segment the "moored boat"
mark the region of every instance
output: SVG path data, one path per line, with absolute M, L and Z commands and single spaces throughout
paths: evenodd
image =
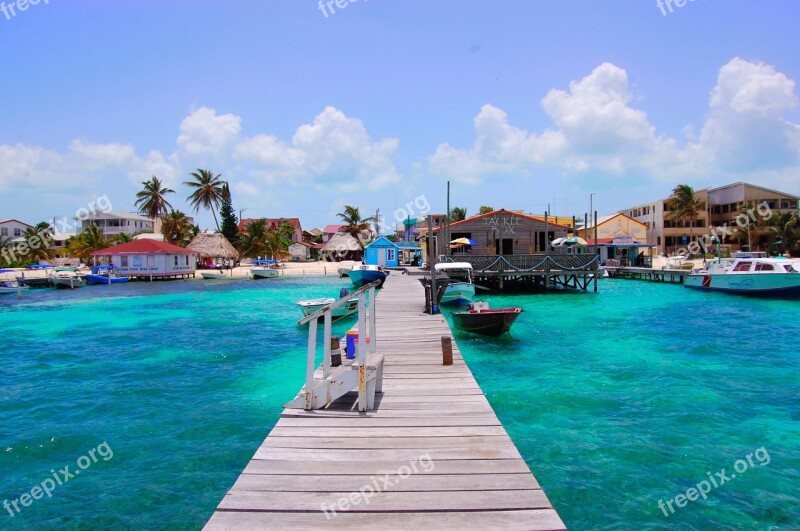
M 314 299 L 302 300 L 295 303 L 300 307 L 302 312 L 306 316 L 319 310 L 328 305 L 338 301 L 334 298 L 318 298 Z M 333 309 L 331 312 L 332 318 L 342 318 L 357 312 L 358 308 L 358 297 L 348 299 L 346 303 Z M 346 288 L 342 288 L 340 292 L 340 298 L 348 296 L 348 292 Z
M 225 278 L 225 273 L 219 271 L 205 270 L 200 272 L 201 277 L 206 280 L 217 280 Z
M 784 259 L 756 257 L 748 258 L 719 259 L 708 264 L 706 270 L 688 275 L 685 279 L 684 286 L 693 289 L 762 297 L 793 298 L 800 298 L 800 274 L 791 261 Z
M 346 260 L 338 263 L 337 272 L 340 278 L 348 277 L 350 272 L 355 264 L 355 262 L 351 260 Z
M 63 267 L 54 269 L 50 276 L 50 284 L 58 289 L 73 289 L 83 287 L 86 285 L 86 281 L 83 276 L 78 276 L 76 268 Z
M 118 276 L 114 270 L 116 268 L 112 265 L 97 265 L 92 268 L 92 273 L 85 276 L 86 280 L 89 284 L 101 285 L 106 284 L 117 284 L 124 283 L 129 281 L 129 277 L 122 276 Z
M 438 304 L 467 304 L 473 301 L 475 297 L 475 286 L 472 280 L 472 265 L 465 262 L 455 262 L 453 263 L 446 263 L 436 264 L 434 268 L 437 275 L 441 272 L 446 273 L 461 273 L 466 275 L 466 281 L 454 280 L 451 279 L 444 292 Z
M 469 309 L 465 311 L 453 312 L 451 315 L 453 319 L 455 326 L 461 330 L 481 335 L 496 337 L 510 331 L 512 325 L 523 311 L 523 308 L 512 308 L 490 309 L 487 303 L 483 302 L 475 302 L 471 304 Z
M 15 278 L 6 278 L 0 277 L 0 294 L 7 294 L 18 293 L 22 290 L 28 289 L 28 287 Z M 5 269 L 0 270 L 0 274 L 9 273 L 14 273 L 14 270 Z
M 380 281 L 381 287 L 388 275 L 388 273 L 382 266 L 374 265 L 357 264 L 352 267 L 348 274 L 355 288 L 358 288 L 375 281 Z
M 268 260 L 265 259 L 261 260 L 253 260 L 253 266 L 250 272 L 251 275 L 254 280 L 261 279 L 266 279 L 278 277 L 280 274 L 279 270 L 275 269 L 278 263 L 274 260 Z

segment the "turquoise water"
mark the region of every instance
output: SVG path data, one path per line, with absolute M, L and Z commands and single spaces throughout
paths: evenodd
M 212 285 L 205 281 L 145 283 L 88 287 L 75 291 L 29 290 L 20 303 L 13 295 L 0 299 L 4 362 L 0 368 L 0 500 L 13 500 L 69 465 L 68 473 L 82 472 L 39 500 L 12 517 L 0 508 L 1 529 L 60 528 L 201 528 L 277 420 L 283 404 L 294 396 L 304 381 L 306 331 L 294 325 L 301 314 L 294 304 L 297 299 L 338 295 L 339 287 L 348 283 L 331 279 L 287 279 Z M 85 470 L 78 469 L 77 460 L 106 441 L 114 457 L 100 458 Z M 334 326 L 341 335 L 354 323 L 343 321 Z
M 458 343 L 490 401 L 565 522 L 573 529 L 743 528 L 748 529 L 792 529 L 800 527 L 800 360 L 796 346 L 800 303 L 752 300 L 686 290 L 678 286 L 606 279 L 599 294 L 487 297 L 494 305 L 515 304 L 527 309 L 514 327 L 515 340 L 491 341 L 456 333 Z M 201 528 L 276 421 L 284 403 L 294 396 L 304 379 L 306 333 L 292 324 L 300 315 L 294 300 L 336 294 L 347 282 L 329 277 L 221 284 L 196 281 L 88 287 L 77 291 L 31 291 L 22 298 L 0 297 L 4 362 L 0 367 L 0 499 L 14 500 L 67 465 L 74 474 L 77 460 L 93 449 L 98 461 L 12 518 L 0 507 L 0 528 Z M 746 472 L 666 517 L 656 503 L 673 498 L 725 467 L 729 477 L 735 462 L 750 453 L 754 464 Z M 353 321 L 337 323 L 340 336 Z
M 721 294 L 699 293 L 679 286 L 622 280 L 603 280 L 598 294 L 569 294 L 483 297 L 495 307 L 512 305 L 526 308 L 513 330 L 515 340 L 492 341 L 456 333 L 458 344 L 495 410 L 566 524 L 572 529 L 800 529 L 800 357 L 797 346 L 800 329 L 800 302 L 754 300 Z M 688 501 L 683 508 L 665 503 L 705 480 L 710 487 L 706 500 Z M 718 482 L 715 489 L 706 472 Z M 745 471 L 737 475 L 734 465 Z

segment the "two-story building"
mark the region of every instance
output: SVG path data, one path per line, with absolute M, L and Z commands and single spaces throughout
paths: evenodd
M 103 230 L 104 235 L 107 237 L 123 234 L 127 234 L 133 236 L 143 233 L 154 233 L 154 221 L 151 219 L 136 213 L 116 211 L 109 211 L 107 212 L 94 212 L 85 217 L 80 218 L 81 224 L 81 229 L 84 230 L 90 226 L 93 225 Z

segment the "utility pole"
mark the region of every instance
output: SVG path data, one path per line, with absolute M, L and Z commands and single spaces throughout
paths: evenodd
M 379 209 L 376 209 L 375 217 L 374 219 L 376 230 L 376 239 L 380 237 L 380 222 Z
M 445 250 L 445 256 L 450 256 L 450 250 L 449 243 L 451 239 L 449 230 L 450 218 L 450 182 L 448 179 L 447 184 L 447 210 L 445 218 L 443 230 L 444 234 Z

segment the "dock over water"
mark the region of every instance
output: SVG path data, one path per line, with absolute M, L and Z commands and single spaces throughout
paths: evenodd
M 563 523 L 490 406 L 453 340 L 453 365 L 442 365 L 442 336 L 452 336 L 444 317 L 424 314 L 424 288 L 414 276 L 391 273 L 375 302 L 377 350 L 385 357 L 382 392 L 375 397 L 375 409 L 359 412 L 355 393 L 343 396 L 323 410 L 286 409 L 207 524 L 206 530 L 271 528 L 286 529 L 346 528 L 351 529 L 566 529 Z

